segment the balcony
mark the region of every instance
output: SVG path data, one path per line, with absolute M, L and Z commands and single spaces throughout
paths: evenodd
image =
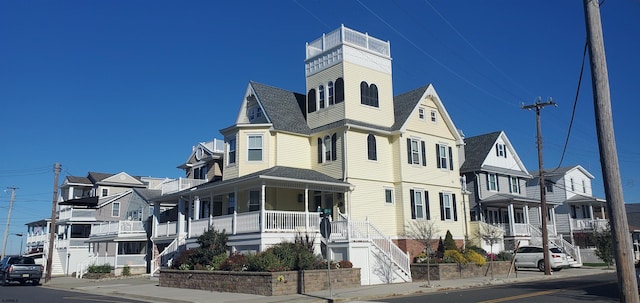
M 97 225 L 93 225 L 91 231 L 90 237 L 96 236 L 115 235 L 123 235 L 142 234 L 146 233 L 143 221 L 134 221 L 124 220 L 122 221 L 107 222 Z
M 318 55 L 341 44 L 347 44 L 366 49 L 386 57 L 390 57 L 390 47 L 388 42 L 372 37 L 365 33 L 361 33 L 343 26 L 335 30 L 312 42 L 308 43 L 307 48 L 307 54 L 306 59 L 309 59 Z
M 161 187 L 162 195 L 173 193 L 188 189 L 208 182 L 209 181 L 201 179 L 197 179 L 177 178 L 179 179 L 172 180 L 162 184 Z
M 62 220 L 85 221 L 95 221 L 95 209 L 75 209 L 72 207 L 64 207 L 59 210 L 58 215 L 58 219 L 62 221 Z

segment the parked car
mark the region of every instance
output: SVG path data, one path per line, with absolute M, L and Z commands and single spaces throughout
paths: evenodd
M 515 260 L 515 268 L 537 268 L 541 271 L 545 271 L 543 251 L 543 247 L 537 246 L 522 246 L 517 249 L 514 256 Z M 569 267 L 567 256 L 560 248 L 554 247 L 549 247 L 549 251 L 548 253 L 550 266 L 553 271 L 560 271 L 561 269 Z
M 15 256 L 5 256 L 0 262 L 0 281 L 2 285 L 7 285 L 13 281 L 17 281 L 24 285 L 27 282 L 31 282 L 32 285 L 39 285 L 44 269 L 42 265 L 36 264 L 35 260 L 31 257 Z

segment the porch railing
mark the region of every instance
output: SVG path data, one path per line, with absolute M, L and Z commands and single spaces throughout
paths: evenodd
M 549 242 L 554 245 L 561 248 L 576 261 L 579 266 L 582 265 L 582 261 L 579 247 L 574 245 L 567 241 L 561 236 L 559 236 L 553 232 L 548 232 L 548 238 Z M 532 245 L 543 246 L 542 237 L 542 231 L 534 226 L 529 226 L 532 233 L 530 242 Z
M 179 179 L 172 180 L 162 184 L 161 187 L 162 195 L 169 194 L 167 193 L 172 193 L 187 189 L 203 184 L 208 181 L 203 179 L 199 179 L 177 178 Z
M 151 275 L 155 274 L 160 270 L 162 266 L 166 266 L 170 267 L 173 263 L 173 259 L 178 252 L 181 246 L 185 244 L 185 236 L 179 236 L 170 243 L 164 250 L 154 257 L 152 264 L 153 267 L 151 271 Z
M 189 237 L 196 237 L 200 235 L 211 226 L 218 230 L 225 230 L 228 235 L 262 232 L 295 232 L 303 230 L 310 231 L 319 231 L 320 216 L 317 212 L 282 211 L 272 210 L 265 210 L 265 219 L 264 230 L 261 230 L 261 224 L 260 211 L 246 212 L 200 219 L 191 221 L 188 233 Z M 177 234 L 177 226 L 175 222 L 158 223 L 156 236 L 172 236 Z
M 587 230 L 591 231 L 605 229 L 609 221 L 606 219 L 593 219 L 589 218 L 587 219 L 571 219 L 572 221 L 572 226 L 574 230 Z
M 120 234 L 145 233 L 144 222 L 138 221 L 122 220 L 124 221 L 118 221 L 101 223 L 97 225 L 92 226 L 91 232 L 91 236 L 103 235 Z

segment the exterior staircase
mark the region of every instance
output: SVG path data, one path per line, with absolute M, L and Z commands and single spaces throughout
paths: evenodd
M 554 233 L 548 233 L 549 244 L 553 246 L 558 247 L 564 251 L 567 255 L 570 267 L 582 267 L 582 259 L 580 253 L 580 248 L 574 245 L 567 241 L 561 236 Z M 542 232 L 537 226 L 530 225 L 531 238 L 530 243 L 533 245 L 537 245 L 542 246 Z
M 161 252 L 153 259 L 152 264 L 151 275 L 154 276 L 158 274 L 159 270 L 163 267 L 171 267 L 173 260 L 181 250 L 186 242 L 186 234 L 181 234 L 175 239 Z
M 329 245 L 339 243 L 346 243 L 351 247 L 355 245 L 361 246 L 368 243 L 369 253 L 366 264 L 360 266 L 365 270 L 374 267 L 377 275 L 383 283 L 391 283 L 397 280 L 400 282 L 411 282 L 410 256 L 403 251 L 388 237 L 372 224 L 367 221 L 358 221 L 348 220 L 343 214 L 339 214 L 338 220 L 331 222 L 331 226 L 332 232 L 329 238 Z M 363 260 L 349 260 L 355 265 Z M 351 255 L 348 259 L 353 259 Z

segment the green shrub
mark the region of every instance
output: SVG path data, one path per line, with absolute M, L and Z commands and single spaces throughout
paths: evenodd
M 458 250 L 458 248 L 454 239 L 450 231 L 448 230 L 447 230 L 443 244 L 445 252 L 448 250 Z
M 467 250 L 464 255 L 464 256 L 468 261 L 477 265 L 480 266 L 484 265 L 486 262 L 486 260 L 484 256 L 473 250 Z
M 220 264 L 220 268 L 221 270 L 232 271 L 246 271 L 248 268 L 248 261 L 246 256 L 242 254 L 238 253 L 232 253 L 227 259 Z
M 487 255 L 487 251 L 480 247 L 475 245 L 469 245 L 465 247 L 466 252 L 467 251 L 471 250 L 474 251 L 483 256 Z
M 126 264 L 123 268 L 122 273 L 123 276 L 130 276 L 131 274 L 130 267 L 127 265 Z
M 110 273 L 112 269 L 111 265 L 107 263 L 108 264 L 98 265 L 92 265 L 88 267 L 87 272 L 90 273 Z
M 271 247 L 267 250 L 274 254 L 279 259 L 284 270 L 305 270 L 312 269 L 317 258 L 307 244 L 300 242 L 291 243 L 289 242 L 282 242 Z
M 284 271 L 286 270 L 282 264 L 281 260 L 271 251 L 267 249 L 267 251 L 254 255 L 248 255 L 248 269 L 246 269 L 250 271 L 265 272 L 271 272 Z
M 513 255 L 512 253 L 505 251 L 499 252 L 496 256 L 495 260 L 498 261 L 510 261 L 513 259 Z

